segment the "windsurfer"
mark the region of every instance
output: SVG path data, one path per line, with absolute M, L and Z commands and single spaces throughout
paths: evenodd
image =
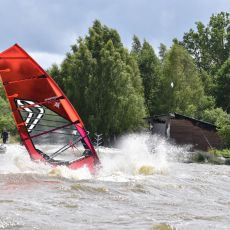
M 15 45 L 0 53 L 0 66 L 5 68 L 10 69 L 10 74 L 7 72 L 1 72 L 1 79 L 8 99 L 10 103 L 11 109 L 21 138 L 32 159 L 36 161 L 43 161 L 55 166 L 59 165 L 63 165 L 67 166 L 71 169 L 78 169 L 86 166 L 91 173 L 95 173 L 96 165 L 99 164 L 99 159 L 82 121 L 77 112 L 53 79 L 18 45 Z M 78 151 L 81 155 L 70 154 L 69 148 L 76 146 Z M 5 143 L 8 137 L 6 134 L 1 135 Z M 88 150 L 84 154 L 88 156 L 81 156 L 84 150 Z M 50 148 L 47 152 L 47 144 Z
M 6 144 L 6 142 L 8 139 L 9 135 L 5 128 L 4 128 L 2 132 L 1 137 L 3 141 L 3 144 Z

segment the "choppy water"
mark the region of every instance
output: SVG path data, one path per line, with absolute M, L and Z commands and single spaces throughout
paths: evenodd
M 53 169 L 47 165 L 31 162 L 25 149 L 18 145 L 10 145 L 6 154 L 0 156 L 0 229 L 102 229 L 142 229 L 161 230 L 184 229 L 230 229 L 230 167 L 206 164 L 187 164 L 180 161 L 188 156 L 186 149 L 177 148 L 168 144 L 163 140 L 155 136 L 150 138 L 146 135 L 129 135 L 120 144 L 121 151 L 113 149 L 100 149 L 100 155 L 102 166 L 97 175 L 91 176 L 87 169 L 72 171 L 64 167 Z

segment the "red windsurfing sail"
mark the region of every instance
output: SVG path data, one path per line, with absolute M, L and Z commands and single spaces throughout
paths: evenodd
M 99 161 L 97 154 L 90 140 L 82 122 L 79 116 L 71 104 L 62 91 L 51 77 L 23 50 L 20 46 L 16 44 L 0 54 L 0 74 L 7 97 L 9 101 L 16 124 L 22 141 L 26 147 L 32 159 L 37 160 L 44 161 L 54 165 L 65 165 L 72 169 L 77 169 L 86 166 L 91 172 L 95 172 L 95 166 Z

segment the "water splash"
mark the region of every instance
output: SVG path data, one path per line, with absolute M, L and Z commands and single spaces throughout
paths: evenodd
M 72 170 L 65 166 L 60 166 L 53 168 L 47 172 L 50 177 L 60 177 L 73 180 L 80 180 L 91 179 L 93 177 L 91 173 L 90 172 L 87 167 L 84 167 L 77 170 Z
M 123 136 L 120 140 L 117 146 L 117 149 L 107 149 L 101 150 L 100 158 L 102 163 L 102 168 L 100 172 L 101 177 L 105 176 L 122 177 L 132 176 L 145 175 L 151 175 L 156 173 L 165 174 L 167 173 L 171 161 L 178 161 L 179 157 L 184 159 L 186 157 L 186 153 L 188 149 L 176 146 L 171 144 L 164 138 L 157 135 L 153 135 L 145 133 L 139 133 L 137 134 L 131 134 Z
M 17 173 L 30 173 L 43 175 L 47 175 L 51 177 L 56 177 L 76 180 L 89 179 L 95 178 L 101 180 L 107 180 L 123 182 L 155 174 L 167 174 L 170 166 L 170 162 L 178 160 L 178 156 L 185 156 L 186 152 L 186 148 L 182 148 L 169 144 L 166 139 L 156 135 L 152 135 L 144 133 L 140 133 L 136 134 L 131 134 L 123 136 L 118 142 L 117 148 L 100 148 L 99 155 L 102 165 L 97 175 L 96 176 L 92 176 L 87 168 L 82 168 L 78 170 L 72 170 L 64 166 L 54 168 L 48 164 L 32 162 L 24 146 L 17 145 L 19 144 L 8 145 L 7 154 L 1 155 L 0 168 L 0 174 Z
M 9 144 L 7 147 L 7 152 L 3 155 L 1 155 L 0 168 L 0 172 L 1 174 L 18 173 L 35 173 L 39 171 L 39 174 L 44 174 L 44 170 L 48 167 L 43 164 L 36 164 L 35 162 L 31 161 L 29 156 L 25 148 L 22 146 L 18 144 Z
M 51 166 L 51 165 L 40 162 L 35 162 L 31 160 L 25 147 L 18 144 L 11 144 L 7 146 L 7 150 L 6 154 L 2 155 L 1 154 L 0 169 L 0 174 L 36 174 L 48 176 L 53 177 L 58 177 L 78 180 L 85 179 L 90 179 L 93 177 L 92 176 L 87 168 L 82 168 L 78 170 L 72 170 L 64 166 L 56 167 Z

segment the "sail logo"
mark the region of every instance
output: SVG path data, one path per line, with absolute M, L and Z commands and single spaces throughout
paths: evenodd
M 54 104 L 54 108 L 55 107 L 59 109 L 60 105 L 60 102 L 55 102 Z
M 25 100 L 16 99 L 16 103 L 18 107 L 18 108 L 22 107 L 22 111 L 26 111 L 27 112 L 27 116 L 25 120 L 25 124 L 29 133 L 34 129 L 39 122 L 40 120 L 43 116 L 45 112 L 44 108 L 41 106 L 37 104 L 33 101 Z M 26 108 L 23 108 L 24 107 Z
M 59 110 L 60 106 L 60 102 L 59 101 L 55 101 L 59 99 L 59 97 L 57 96 L 52 96 L 54 97 L 47 98 L 43 101 L 50 102 L 54 102 L 54 107 L 58 108 Z

